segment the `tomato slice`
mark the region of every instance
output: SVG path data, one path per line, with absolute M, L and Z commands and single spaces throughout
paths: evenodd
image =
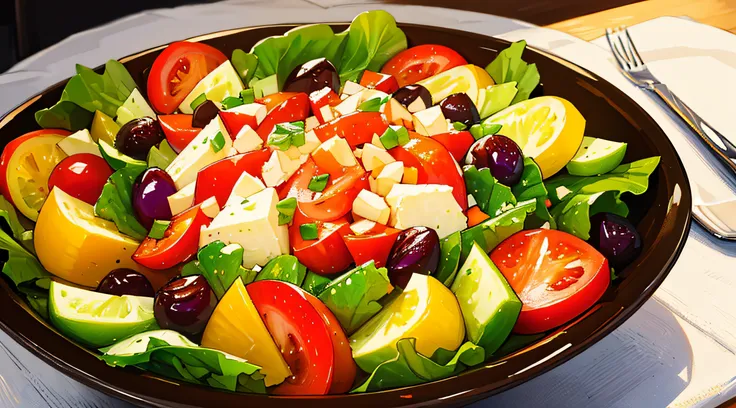
M 414 83 L 448 70 L 457 66 L 465 65 L 468 63 L 462 56 L 452 49 L 445 46 L 433 44 L 426 44 L 412 47 L 401 52 L 389 60 L 381 69 L 381 73 L 392 75 L 396 78 L 399 87 Z
M 198 204 L 204 201 L 210 197 L 214 196 L 221 208 L 224 208 L 226 202 L 240 176 L 245 172 L 257 178 L 261 179 L 262 169 L 264 164 L 269 158 L 271 154 L 270 149 L 264 149 L 260 150 L 234 155 L 218 161 L 207 166 L 198 172 L 195 186 L 194 205 Z
M 348 268 L 352 262 L 352 257 L 345 244 L 342 237 L 350 233 L 349 222 L 347 216 L 328 222 L 316 220 L 305 215 L 298 207 L 294 215 L 293 224 L 289 228 L 289 237 L 294 256 L 311 271 L 323 275 L 331 275 L 342 271 Z M 301 235 L 299 226 L 307 223 L 316 223 L 318 230 L 318 240 L 304 240 Z
M 378 73 L 367 70 L 365 70 L 361 78 L 360 83 L 364 87 L 378 90 L 392 95 L 399 87 L 397 80 L 393 75 Z
M 298 94 L 298 92 L 278 92 L 273 94 L 256 99 L 255 102 L 266 106 L 267 111 L 270 112 L 272 109 Z
M 264 142 L 267 142 L 268 136 L 277 124 L 288 122 L 301 121 L 305 120 L 309 114 L 309 99 L 306 93 L 298 93 L 288 99 L 270 111 L 257 129 L 257 132 Z
M 159 113 L 170 114 L 174 112 L 199 81 L 228 59 L 220 50 L 202 43 L 182 41 L 172 43 L 160 53 L 152 65 L 147 82 L 147 94 L 152 107 Z
M 320 109 L 324 106 L 337 106 L 341 101 L 338 95 L 330 87 L 326 87 L 320 90 L 312 92 L 309 96 L 311 111 L 320 123 L 326 123 Z
M 332 338 L 332 334 L 322 316 L 307 298 L 308 294 L 300 288 L 285 282 L 270 280 L 262 280 L 247 285 L 246 289 L 263 321 L 293 374 L 273 389 L 273 393 L 279 395 L 325 395 L 330 391 L 335 371 L 334 357 L 335 353 Z
M 370 142 L 375 134 L 381 136 L 388 129 L 388 124 L 384 116 L 379 112 L 352 112 L 352 113 L 339 117 L 327 123 L 317 126 L 314 131 L 319 140 L 323 142 L 335 136 L 346 139 L 353 149 L 362 144 Z
M 416 184 L 443 184 L 453 187 L 453 195 L 463 211 L 467 208 L 467 196 L 465 184 L 460 168 L 454 158 L 442 144 L 432 138 L 422 136 L 414 132 L 409 131 L 410 140 L 407 144 L 390 149 L 389 153 L 398 161 L 402 161 L 406 167 L 415 167 L 418 171 Z
M 56 186 L 68 194 L 92 205 L 96 203 L 108 178 L 112 175 L 113 171 L 103 157 L 88 153 L 80 153 L 68 157 L 63 160 L 55 167 L 50 176 L 48 182 L 48 190 L 50 191 Z
M 211 219 L 205 215 L 199 206 L 195 206 L 173 217 L 162 239 L 145 238 L 132 256 L 133 260 L 146 267 L 157 270 L 167 269 L 191 259 L 196 253 L 198 249 L 200 229 L 210 224 Z
M 475 226 L 490 218 L 490 216 L 482 211 L 477 205 L 468 209 L 465 213 L 468 219 L 468 228 Z
M 357 368 L 356 364 L 352 357 L 352 351 L 347 337 L 338 320 L 325 304 L 315 296 L 305 293 L 304 296 L 319 314 L 331 335 L 334 353 L 334 365 L 332 383 L 328 394 L 339 394 L 347 392 L 351 389 L 356 376 Z
M 192 115 L 184 114 L 173 114 L 171 115 L 159 115 L 158 119 L 167 141 L 174 151 L 179 153 L 198 135 L 201 130 L 200 128 L 194 128 L 192 125 Z
M 450 153 L 457 162 L 462 163 L 464 160 L 465 156 L 475 140 L 471 133 L 468 131 L 452 131 L 445 133 L 439 134 L 432 136 L 432 138 L 442 144 Z
M 514 329 L 515 333 L 528 334 L 544 332 L 567 323 L 595 304 L 608 288 L 610 281 L 610 272 L 607 259 L 586 242 L 570 234 L 558 230 L 538 229 L 518 232 L 505 240 L 492 251 L 490 257 L 506 278 L 523 303 L 521 313 Z
M 249 126 L 253 129 L 257 129 L 258 125 L 258 121 L 256 117 L 242 113 L 223 111 L 219 112 L 220 117 L 232 140 L 234 140 L 243 127 Z
M 343 239 L 356 265 L 361 265 L 373 259 L 376 267 L 381 267 L 386 265 L 392 247 L 398 237 L 400 230 L 384 226 L 380 232 L 378 231 L 362 235 L 345 235 Z

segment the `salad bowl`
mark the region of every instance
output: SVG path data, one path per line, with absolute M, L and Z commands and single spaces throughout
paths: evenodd
M 487 397 L 525 382 L 576 356 L 618 327 L 645 303 L 665 278 L 680 254 L 689 230 L 691 198 L 687 176 L 675 149 L 658 125 L 632 100 L 611 84 L 582 68 L 543 51 L 528 47 L 524 60 L 537 65 L 544 84 L 534 91 L 541 95 L 554 95 L 572 102 L 586 120 L 586 134 L 628 144 L 624 163 L 659 155 L 660 164 L 651 176 L 648 190 L 640 195 L 623 197 L 630 210 L 629 218 L 641 235 L 643 246 L 641 254 L 611 284 L 596 304 L 568 323 L 537 335 L 512 335 L 500 349 L 481 364 L 445 379 L 422 384 L 373 392 L 319 396 L 286 396 L 234 393 L 177 381 L 132 367 L 114 368 L 101 363 L 96 354 L 60 333 L 55 327 L 37 315 L 9 280 L 0 280 L 0 327 L 16 341 L 56 369 L 88 386 L 137 405 L 171 407 L 266 405 L 277 407 L 299 405 L 316 407 L 353 405 L 364 406 L 459 406 Z M 506 41 L 473 33 L 421 25 L 399 24 L 411 46 L 423 44 L 440 44 L 454 49 L 474 65 L 485 66 L 510 44 Z M 14 139 L 37 128 L 34 112 L 53 105 L 59 100 L 67 81 L 62 81 L 22 104 L 0 120 L 0 146 L 4 147 Z M 189 39 L 210 45 L 229 55 L 238 48 L 247 49 L 266 37 L 282 34 L 298 25 L 286 24 L 228 30 Z M 120 59 L 141 90 L 145 90 L 150 68 L 165 47 L 161 46 Z M 346 28 L 348 24 L 330 24 L 337 32 Z M 101 74 L 103 66 L 95 70 Z

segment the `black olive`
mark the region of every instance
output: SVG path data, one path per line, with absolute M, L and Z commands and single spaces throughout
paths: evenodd
M 408 283 L 413 273 L 429 275 L 435 273 L 438 266 L 440 248 L 438 235 L 435 230 L 425 227 L 412 227 L 399 233 L 398 237 L 391 250 L 387 264 L 388 273 L 390 281 L 395 285 L 403 289 Z
M 410 85 L 407 85 L 399 89 L 393 94 L 393 98 L 406 107 L 409 112 L 414 113 L 428 108 L 432 106 L 432 98 L 430 93 L 424 86 L 417 84 Z
M 480 122 L 480 117 L 477 109 L 475 105 L 468 95 L 464 93 L 457 93 L 448 96 L 439 103 L 440 107 L 445 118 L 450 120 L 451 123 L 458 122 L 462 123 L 467 127 L 469 127 Z
M 210 100 L 206 100 L 195 108 L 192 119 L 192 127 L 197 128 L 203 128 L 213 120 L 217 116 L 219 112 L 219 108 Z
M 589 243 L 597 249 L 608 259 L 610 266 L 618 270 L 627 266 L 642 253 L 642 243 L 640 235 L 632 223 L 627 219 L 612 213 L 599 213 L 591 217 L 591 226 Z
M 283 91 L 288 92 L 303 92 L 307 94 L 329 87 L 335 92 L 339 92 L 340 83 L 340 79 L 336 69 L 332 63 L 324 58 L 319 58 L 307 62 L 295 68 L 289 75 L 285 81 Z
M 470 149 L 470 153 L 466 157 L 466 164 L 472 164 L 478 169 L 489 168 L 490 172 L 500 183 L 510 187 L 518 183 L 521 179 L 524 167 L 524 157 L 521 148 L 511 139 L 502 135 L 490 135 L 480 139 L 473 144 Z
M 117 133 L 115 139 L 115 148 L 124 154 L 139 160 L 146 160 L 148 153 L 152 147 L 158 145 L 165 137 L 158 121 L 150 117 L 142 117 L 144 118 L 135 119 L 123 125 Z

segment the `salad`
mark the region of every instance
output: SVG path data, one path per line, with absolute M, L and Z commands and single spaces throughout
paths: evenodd
M 0 216 L 5 220 L 0 245 L 9 255 L 1 270 L 39 315 L 65 336 L 92 350 L 109 366 L 132 366 L 177 380 L 233 391 L 285 395 L 316 395 L 383 390 L 442 379 L 503 356 L 571 323 L 598 301 L 618 274 L 640 254 L 643 244 L 621 195 L 645 193 L 659 157 L 624 163 L 627 144 L 585 135 L 585 119 L 569 100 L 542 94 L 537 66 L 523 61 L 524 41 L 512 44 L 484 67 L 468 63 L 464 56 L 438 43 L 410 46 L 392 16 L 382 10 L 359 14 L 346 31 L 336 33 L 327 24 L 307 25 L 258 42 L 249 52 L 235 49 L 230 58 L 209 44 L 175 41 L 157 54 L 144 83 L 137 83 L 122 64 L 112 59 L 98 72 L 78 64 L 58 103 L 35 113 L 40 129 L 18 137 L 6 146 L 0 157 Z

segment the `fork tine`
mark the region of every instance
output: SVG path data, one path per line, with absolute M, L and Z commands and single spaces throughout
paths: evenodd
M 615 46 L 616 42 L 615 38 L 616 34 L 612 29 L 608 28 L 606 30 L 606 37 L 612 52 L 617 62 L 622 70 L 627 71 L 629 68 L 627 63 L 620 53 L 619 49 Z
M 621 49 L 621 51 L 628 64 L 630 69 L 636 68 L 637 64 L 634 58 L 626 44 L 629 41 L 622 36 L 622 31 L 620 28 L 617 30 L 617 34 L 616 38 Z
M 637 65 L 645 65 L 645 64 L 641 56 L 636 47 L 634 42 L 629 33 L 628 28 L 624 27 L 624 33 L 628 41 L 631 50 L 636 62 L 637 62 Z

